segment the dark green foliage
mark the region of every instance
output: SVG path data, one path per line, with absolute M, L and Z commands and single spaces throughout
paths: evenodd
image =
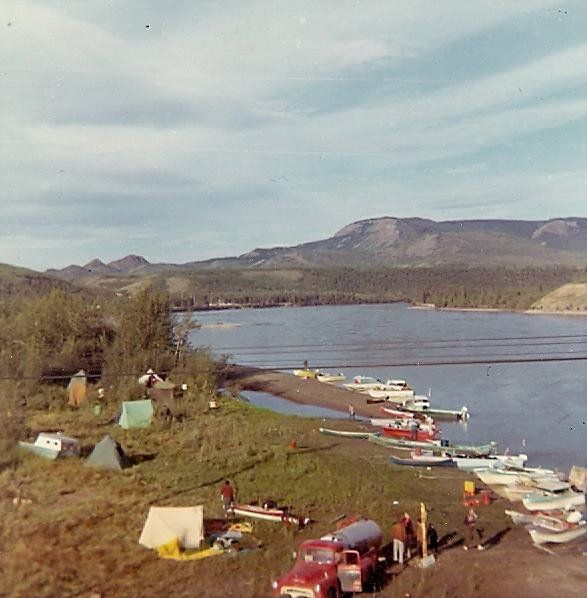
M 525 309 L 547 293 L 564 284 L 585 276 L 584 270 L 558 266 L 517 268 L 513 267 L 460 267 L 439 268 L 346 268 L 271 270 L 256 271 L 246 270 L 199 271 L 187 275 L 191 290 L 180 297 L 172 297 L 172 304 L 176 309 L 203 308 L 223 303 L 254 306 L 344 304 L 404 301 L 415 303 L 433 303 L 439 307 L 472 307 L 515 309 Z

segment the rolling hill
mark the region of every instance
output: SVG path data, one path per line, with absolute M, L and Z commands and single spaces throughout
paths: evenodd
M 355 222 L 344 227 L 329 238 L 289 247 L 257 248 L 240 256 L 196 261 L 182 264 L 150 263 L 143 257 L 131 255 L 106 264 L 96 258 L 84 266 L 72 265 L 60 270 L 48 270 L 47 274 L 66 280 L 155 276 L 164 273 L 206 269 L 239 269 L 347 267 L 441 267 L 457 265 L 482 266 L 487 267 L 503 265 L 518 266 L 545 266 L 557 264 L 568 266 L 584 266 L 587 262 L 587 218 L 568 218 L 543 221 L 491 220 L 471 220 L 436 222 L 428 219 L 383 217 Z

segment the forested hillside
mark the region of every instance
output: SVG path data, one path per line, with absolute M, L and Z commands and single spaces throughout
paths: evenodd
M 526 309 L 549 292 L 584 275 L 585 271 L 554 266 L 543 268 L 468 268 L 464 267 L 444 268 L 342 268 L 247 271 L 239 270 L 205 271 L 193 272 L 180 277 L 176 272 L 172 278 L 159 278 L 157 285 L 167 285 L 172 291 L 172 303 L 175 308 L 197 308 L 216 307 L 220 304 L 267 306 L 288 304 L 305 305 L 407 301 L 413 303 L 432 303 L 439 307 Z

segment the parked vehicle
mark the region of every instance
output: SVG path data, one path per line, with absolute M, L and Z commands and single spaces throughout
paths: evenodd
M 275 597 L 339 598 L 343 593 L 363 591 L 373 584 L 377 569 L 382 536 L 380 527 L 372 520 L 364 519 L 350 524 L 319 539 L 307 540 L 300 545 L 293 568 L 278 579 L 272 582 L 273 593 Z

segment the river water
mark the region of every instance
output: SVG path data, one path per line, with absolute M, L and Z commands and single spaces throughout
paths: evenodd
M 448 408 L 468 407 L 472 417 L 467 424 L 442 422 L 443 437 L 459 443 L 483 443 L 497 440 L 502 451 L 528 453 L 531 464 L 569 469 L 572 464 L 587 466 L 587 360 L 562 361 L 563 358 L 587 358 L 587 318 L 505 313 L 444 311 L 412 309 L 403 304 L 334 306 L 213 311 L 196 313 L 194 317 L 203 326 L 191 335 L 193 345 L 208 346 L 217 355 L 228 354 L 232 362 L 289 371 L 308 361 L 310 367 L 345 373 L 350 378 L 359 374 L 407 380 L 419 394 L 430 394 L 433 406 Z M 498 363 L 505 359 L 529 360 L 540 359 L 553 361 L 509 363 Z

